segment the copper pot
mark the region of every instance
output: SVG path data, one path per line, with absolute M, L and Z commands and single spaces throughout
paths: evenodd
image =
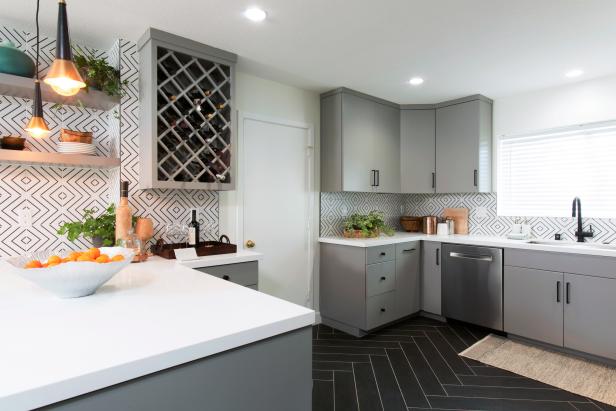
M 422 232 L 425 234 L 436 234 L 437 224 L 438 220 L 436 216 L 425 216 L 423 217 Z

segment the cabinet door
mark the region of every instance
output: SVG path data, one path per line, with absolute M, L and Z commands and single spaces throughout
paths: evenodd
M 396 295 L 396 317 L 399 318 L 418 312 L 420 308 L 420 253 L 421 251 L 419 242 L 408 242 L 396 245 L 396 257 L 395 261 L 396 279 L 395 291 Z
M 480 106 L 480 105 L 481 100 L 470 101 L 436 109 L 436 193 L 455 193 L 474 192 L 478 191 L 478 183 L 479 163 Z
M 616 279 L 612 279 L 564 273 L 565 286 L 564 331 L 564 345 L 568 348 L 611 359 L 616 359 Z
M 380 103 L 374 102 L 376 120 L 374 124 L 373 147 L 374 152 L 372 153 L 374 157 L 373 167 L 377 170 L 377 182 L 375 190 L 379 192 L 392 193 L 400 193 L 400 112 L 399 108 Z
M 564 282 L 563 273 L 533 269 L 505 266 L 503 283 L 504 295 L 504 331 L 512 334 L 560 346 L 563 346 L 563 306 L 564 296 L 563 292 Z
M 435 109 L 419 110 L 401 110 L 400 130 L 401 193 L 435 193 Z
M 422 301 L 421 306 L 423 311 L 434 314 L 441 315 L 442 306 L 441 301 L 441 243 L 429 241 L 422 241 L 422 274 L 421 278 L 422 290 Z
M 374 170 L 374 147 L 375 123 L 377 119 L 375 107 L 376 103 L 370 100 L 353 95 L 344 93 L 342 97 L 342 177 L 343 181 L 342 190 L 362 192 L 373 191 L 374 187 L 372 168 Z
M 321 98 L 321 144 L 320 157 L 321 191 L 326 192 L 335 192 L 342 191 L 342 96 L 340 93 Z

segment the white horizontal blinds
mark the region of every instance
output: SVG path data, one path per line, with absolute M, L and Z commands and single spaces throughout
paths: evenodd
M 616 122 L 591 124 L 557 131 L 540 132 L 529 135 L 513 137 L 502 137 L 499 142 L 498 199 L 497 214 L 508 216 L 532 216 L 571 217 L 571 202 L 575 196 L 581 197 L 583 217 L 608 218 L 616 218 Z

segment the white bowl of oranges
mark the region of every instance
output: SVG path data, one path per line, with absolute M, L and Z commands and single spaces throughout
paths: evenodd
M 49 251 L 36 253 L 30 255 L 10 258 L 6 260 L 13 268 L 14 272 L 33 282 L 61 298 L 72 298 L 88 296 L 96 292 L 96 290 L 132 262 L 134 251 L 130 249 L 119 247 L 103 247 L 99 248 L 94 248 L 84 251 L 73 251 L 63 256 Z

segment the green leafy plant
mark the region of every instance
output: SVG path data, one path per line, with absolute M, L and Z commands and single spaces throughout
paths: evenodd
M 377 211 L 372 211 L 367 214 L 351 214 L 344 222 L 344 230 L 347 232 L 361 231 L 362 236 L 367 237 L 373 237 L 377 236 L 382 232 L 390 236 L 394 234 L 395 230 L 384 222 L 384 213 Z
M 120 71 L 113 67 L 103 58 L 97 58 L 92 55 L 87 56 L 81 55 L 75 55 L 74 58 L 75 63 L 87 86 L 104 92 L 110 96 L 114 97 L 123 95 L 123 88 L 129 84 L 128 80 L 120 81 Z
M 111 204 L 106 210 L 97 217 L 95 217 L 95 209 L 85 209 L 83 215 L 83 221 L 67 222 L 61 225 L 57 232 L 58 234 L 67 236 L 68 240 L 73 242 L 81 236 L 92 241 L 96 237 L 102 239 L 103 246 L 112 246 L 115 241 L 115 205 Z

